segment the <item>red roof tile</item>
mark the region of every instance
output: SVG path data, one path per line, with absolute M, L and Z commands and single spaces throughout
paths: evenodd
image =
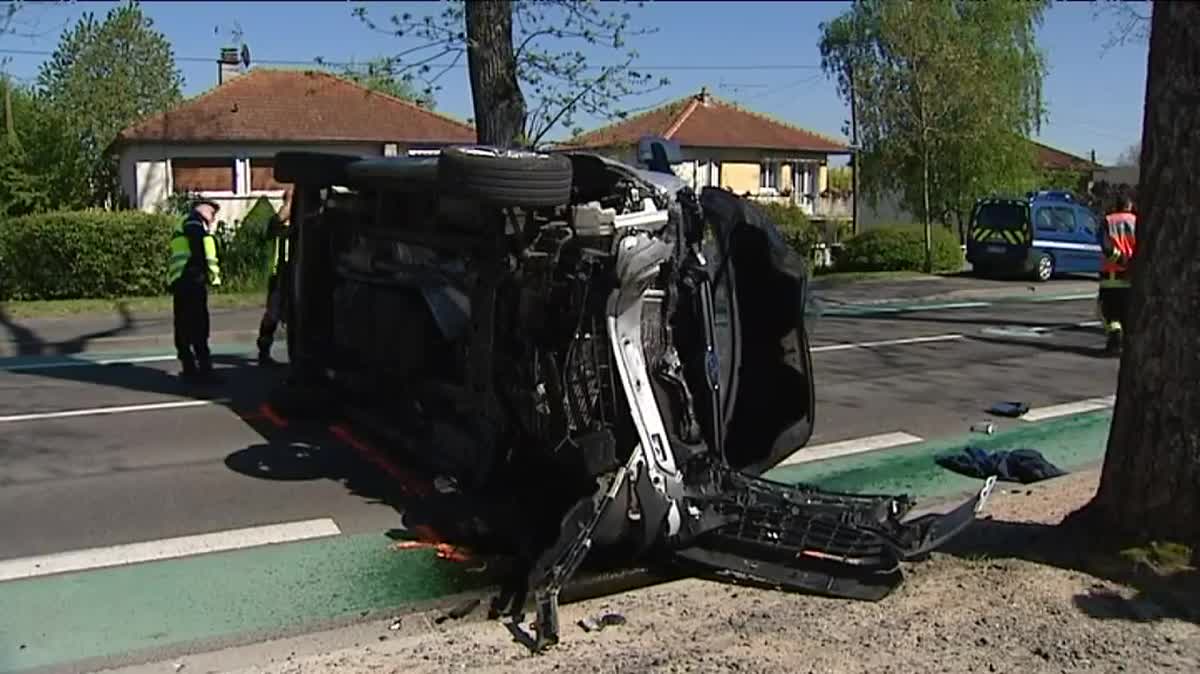
M 323 72 L 257 68 L 184 103 L 169 111 L 151 116 L 122 131 L 114 144 L 137 142 L 351 142 L 465 143 L 476 141 L 476 132 L 470 125 L 391 96 L 372 91 L 347 80 Z
M 1035 148 L 1037 165 L 1043 169 L 1085 171 L 1101 168 L 1099 164 L 1078 156 L 1070 154 L 1037 142 L 1033 141 Z
M 676 140 L 684 147 L 745 148 L 836 153 L 848 152 L 847 146 L 837 140 L 779 121 L 720 100 L 703 91 L 698 95 L 690 96 L 606 127 L 583 134 L 567 142 L 566 146 L 580 148 L 596 148 L 635 144 L 645 135 L 659 135 Z

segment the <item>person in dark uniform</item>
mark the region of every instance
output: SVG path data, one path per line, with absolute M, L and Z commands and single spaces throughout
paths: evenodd
M 168 269 L 168 283 L 173 295 L 174 337 L 178 357 L 182 366 L 181 375 L 187 379 L 213 381 L 217 379 L 212 369 L 211 355 L 208 346 L 209 333 L 208 288 L 221 284 L 219 263 L 213 231 L 218 204 L 210 200 L 201 199 L 193 202 L 191 211 L 175 231 L 170 243 L 170 257 Z
M 268 234 L 274 241 L 270 275 L 268 281 L 267 305 L 260 323 L 257 345 L 258 349 L 258 363 L 262 366 L 270 367 L 279 364 L 271 357 L 271 349 L 278 324 L 281 318 L 283 304 L 281 294 L 280 274 L 284 272 L 288 258 L 288 224 L 290 220 L 292 189 L 285 191 L 284 201 L 278 213 L 272 216 L 268 226 Z

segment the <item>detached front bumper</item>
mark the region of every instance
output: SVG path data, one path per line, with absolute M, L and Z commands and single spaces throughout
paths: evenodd
M 906 497 L 829 493 L 806 485 L 793 486 L 736 474 L 729 478 L 735 483 L 711 504 L 727 523 L 697 538 L 692 545 L 675 553 L 679 560 L 720 576 L 765 584 L 782 589 L 864 600 L 880 600 L 900 583 L 899 562 L 920 559 L 955 536 L 972 523 L 991 495 L 996 478 L 989 478 L 977 494 L 947 513 L 928 514 L 909 520 L 902 519 L 914 504 Z

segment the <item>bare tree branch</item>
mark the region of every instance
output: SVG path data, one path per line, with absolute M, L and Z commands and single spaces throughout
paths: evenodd
M 1148 43 L 1150 31 L 1151 10 L 1152 2 L 1144 1 L 1104 0 L 1093 6 L 1093 18 L 1107 16 L 1112 18 L 1114 25 L 1101 48 L 1105 52 L 1115 47 L 1133 43 Z
M 631 69 L 638 54 L 627 47 L 627 39 L 653 34 L 657 30 L 632 28 L 632 16 L 627 12 L 606 10 L 618 3 L 600 3 L 589 0 L 517 0 L 512 3 L 513 51 L 518 82 L 532 95 L 525 125 L 528 138 L 542 139 L 557 126 L 570 126 L 577 111 L 607 119 L 627 116 L 616 107 L 620 98 L 655 91 L 669 82 Z M 406 13 L 390 17 L 390 26 L 382 27 L 370 18 L 367 6 L 355 8 L 353 14 L 371 29 L 417 43 L 406 47 L 391 58 L 399 71 L 418 77 L 432 88 L 444 74 L 455 67 L 470 45 L 466 34 L 464 0 L 454 0 L 435 13 L 421 16 Z M 595 47 L 623 52 L 620 65 L 602 67 L 598 76 L 588 77 Z M 431 59 L 414 57 L 435 45 L 444 53 L 455 53 L 454 63 L 436 72 L 430 72 Z

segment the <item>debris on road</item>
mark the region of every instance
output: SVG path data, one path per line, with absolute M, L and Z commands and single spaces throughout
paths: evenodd
M 1016 402 L 1008 401 L 994 404 L 989 410 L 990 413 L 999 416 L 1015 418 L 1021 417 L 1029 411 L 1029 405 L 1023 402 Z
M 994 476 L 1003 481 L 1027 484 L 1065 475 L 1066 472 L 1051 463 L 1037 450 L 1029 449 L 1001 450 L 992 452 L 978 447 L 968 446 L 961 453 L 936 457 L 935 461 L 940 466 L 958 474 L 976 478 L 985 478 Z
M 459 490 L 457 481 L 452 477 L 440 475 L 433 480 L 433 483 L 435 490 L 442 494 L 448 494 L 457 493 Z
M 995 432 L 995 425 L 990 422 L 981 422 L 972 425 L 970 428 L 970 432 L 981 433 L 991 435 Z
M 607 627 L 624 625 L 627 621 L 623 615 L 618 613 L 605 613 L 597 617 L 585 617 L 578 621 L 579 626 L 586 632 L 592 632 L 601 631 Z
M 402 619 L 398 617 L 391 622 L 388 628 L 391 631 L 396 631 L 401 629 L 402 623 Z

